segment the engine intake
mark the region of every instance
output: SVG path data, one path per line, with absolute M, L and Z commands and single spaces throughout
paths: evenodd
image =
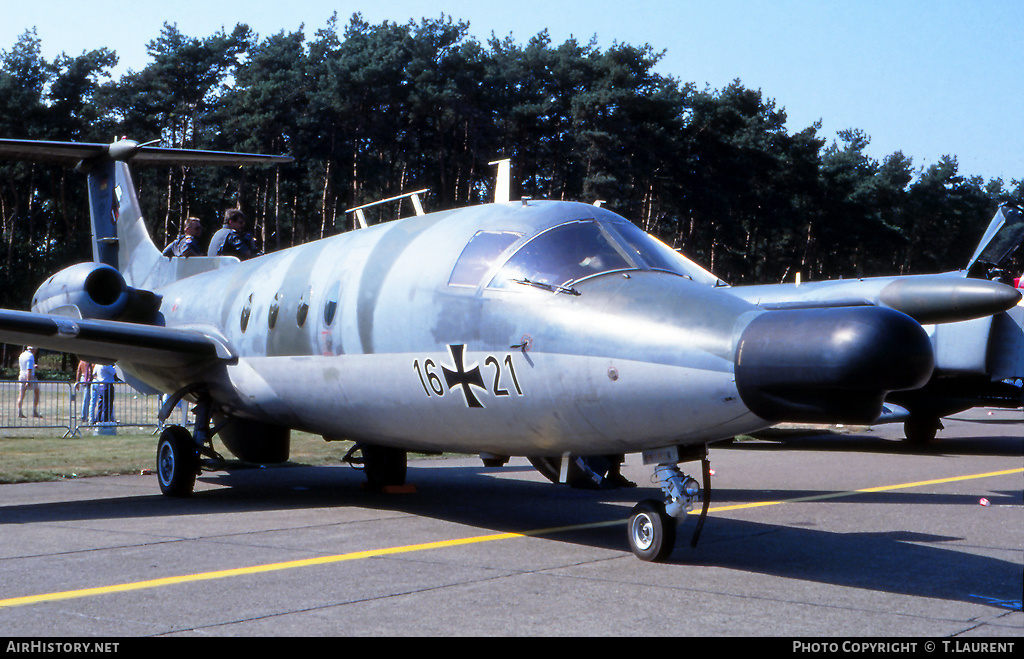
M 122 275 L 114 268 L 104 264 L 88 262 L 74 265 L 60 271 L 49 278 L 37 289 L 32 302 L 32 312 L 43 313 L 90 319 L 113 320 L 124 320 L 147 323 L 152 322 L 159 307 L 159 297 L 151 292 L 132 288 L 128 286 Z
M 885 395 L 892 391 L 919 388 L 927 382 L 934 367 L 934 356 L 929 338 L 919 323 L 903 313 L 880 307 L 856 307 L 852 308 L 768 311 L 758 316 L 745 328 L 737 345 L 735 368 L 736 385 L 744 404 L 758 416 L 773 422 L 869 423 L 880 416 Z

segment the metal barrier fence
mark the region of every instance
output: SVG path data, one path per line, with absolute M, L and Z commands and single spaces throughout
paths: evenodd
M 154 433 L 162 429 L 158 417 L 162 396 L 143 395 L 124 382 L 77 385 L 71 382 L 35 381 L 35 388 L 27 388 L 22 397 L 23 381 L 0 381 L 0 429 L 63 429 L 65 436 L 79 434 L 84 430 L 93 430 L 101 434 L 114 434 L 118 427 L 152 428 Z M 191 424 L 192 416 L 186 403 L 180 403 L 170 416 L 168 422 L 186 425 Z

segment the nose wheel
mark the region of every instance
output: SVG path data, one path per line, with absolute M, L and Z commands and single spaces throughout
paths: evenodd
M 637 504 L 632 510 L 629 522 L 628 537 L 630 546 L 634 554 L 643 561 L 663 562 L 671 553 L 675 545 L 677 524 L 676 519 L 667 514 L 664 503 L 654 500 L 645 500 Z
M 708 511 L 710 496 L 710 466 L 705 446 L 698 452 L 691 449 L 686 453 L 682 447 L 670 447 L 667 449 L 645 452 L 643 458 L 645 464 L 656 464 L 655 474 L 665 495 L 665 501 L 651 500 L 641 501 L 632 509 L 628 524 L 627 537 L 631 550 L 641 560 L 652 562 L 664 562 L 675 548 L 678 522 L 691 510 L 698 499 L 703 499 L 703 505 L 690 544 L 695 548 Z M 696 480 L 683 474 L 676 463 L 700 459 L 703 469 L 703 494 Z

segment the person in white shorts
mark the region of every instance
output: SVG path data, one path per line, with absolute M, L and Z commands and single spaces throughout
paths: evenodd
M 43 416 L 39 413 L 38 408 L 40 397 L 39 388 L 35 371 L 36 367 L 35 360 L 37 349 L 29 345 L 19 357 L 19 395 L 17 403 L 19 418 L 26 418 L 23 412 L 23 405 L 26 394 L 29 389 L 33 390 L 34 394 L 33 407 L 33 416 L 37 418 Z

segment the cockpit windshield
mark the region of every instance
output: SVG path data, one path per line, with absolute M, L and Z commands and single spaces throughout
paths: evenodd
M 611 238 L 593 221 L 576 221 L 555 227 L 536 236 L 519 249 L 497 273 L 490 283 L 491 287 L 508 288 L 517 284 L 526 284 L 554 290 L 563 290 L 567 284 L 594 275 L 615 270 L 632 269 L 639 267 L 630 261 Z
M 608 222 L 621 237 L 631 250 L 630 256 L 650 269 L 667 271 L 688 277 L 699 283 L 715 286 L 724 284 L 717 277 L 686 258 L 664 243 L 645 232 L 631 222 L 624 220 Z

